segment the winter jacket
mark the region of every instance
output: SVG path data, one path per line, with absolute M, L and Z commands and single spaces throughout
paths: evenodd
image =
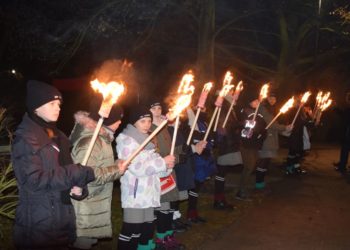
M 97 138 L 92 151 L 88 160 L 87 165 L 92 166 L 95 171 L 96 180 L 88 184 L 88 197 L 81 201 L 76 201 L 72 200 L 76 215 L 77 237 L 101 238 L 112 237 L 111 206 L 113 186 L 113 181 L 120 177 L 117 167 L 113 170 L 114 158 L 113 149 L 111 144 L 114 138 L 113 133 L 108 130 L 108 128 L 102 127 Z M 88 116 L 88 113 L 80 111 L 75 114 L 75 125 L 71 134 L 70 139 L 73 145 L 72 154 L 73 160 L 77 163 L 82 162 L 96 127 L 96 122 Z
M 266 137 L 266 130 L 265 128 L 267 124 L 266 123 L 263 116 L 260 112 L 260 107 L 259 109 L 256 116 L 255 121 L 255 125 L 251 130 L 251 136 L 247 136 L 246 133 L 249 133 L 249 127 L 247 127 L 247 122 L 252 120 L 254 116 L 255 111 L 256 110 L 250 107 L 246 107 L 241 110 L 239 119 L 241 124 L 245 124 L 242 126 L 246 126 L 242 129 L 241 134 L 241 145 L 244 147 L 249 148 L 253 148 L 259 150 L 260 150 Z
M 132 160 L 124 174 L 120 179 L 121 185 L 121 196 L 122 208 L 141 208 L 160 207 L 160 177 L 164 177 L 170 175 L 170 170 L 167 170 L 166 164 L 163 158 L 159 154 L 155 152 L 155 147 L 153 143 L 148 143 L 144 149 Z M 135 138 L 143 136 L 133 125 L 128 124 L 121 134 L 116 137 L 118 158 L 126 161 L 132 153 L 138 149 L 142 142 Z M 144 139 L 146 139 L 148 135 L 144 135 Z
M 293 128 L 289 137 L 288 144 L 289 151 L 294 152 L 303 152 L 304 150 L 304 127 L 314 126 L 310 119 L 304 111 L 302 108 L 295 121 Z M 289 113 L 291 114 L 289 118 L 290 118 L 290 122 L 292 122 L 292 115 L 294 119 L 294 116 L 297 112 L 297 108 L 293 108 Z
M 16 211 L 14 226 L 14 240 L 16 247 L 33 249 L 40 248 L 47 248 L 51 249 L 61 246 L 66 246 L 75 240 L 75 219 L 74 210 L 72 205 L 63 203 L 61 195 L 63 191 L 68 190 L 74 186 L 78 186 L 82 187 L 94 179 L 94 174 L 91 168 L 73 164 L 61 166 L 58 161 L 60 149 L 54 141 L 49 138 L 45 130 L 31 119 L 25 114 L 15 133 L 15 138 L 12 147 L 12 161 L 18 185 L 19 193 L 19 201 Z M 68 138 L 59 131 L 61 137 L 69 143 Z
M 260 151 L 259 152 L 259 157 L 262 158 L 270 158 L 275 157 L 279 148 L 279 141 L 278 134 L 281 132 L 286 130 L 286 126 L 278 123 L 276 120 L 267 130 L 267 135 L 263 143 L 263 145 Z M 268 124 L 274 119 L 274 114 L 265 106 L 270 104 L 260 105 L 259 111 L 262 115 L 267 125 Z

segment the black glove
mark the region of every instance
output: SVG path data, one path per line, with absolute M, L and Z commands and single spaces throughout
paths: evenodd
M 186 144 L 183 144 L 182 146 L 182 150 L 183 154 L 190 154 L 191 152 L 191 146 Z

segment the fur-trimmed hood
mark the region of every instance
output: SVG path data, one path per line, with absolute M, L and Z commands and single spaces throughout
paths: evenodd
M 89 136 L 93 134 L 95 129 L 97 125 L 96 121 L 89 117 L 89 113 L 85 111 L 79 111 L 74 114 L 75 124 L 75 125 L 70 136 L 70 139 L 73 144 L 76 140 L 77 140 L 82 137 Z M 108 141 L 111 142 L 114 140 L 114 133 L 106 127 L 102 126 L 98 134 Z

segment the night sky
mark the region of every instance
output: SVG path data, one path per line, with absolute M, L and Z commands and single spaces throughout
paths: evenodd
M 157 93 L 157 95 L 166 97 L 174 88 L 183 73 L 190 69 L 199 74 L 199 45 L 204 42 L 199 35 L 204 26 L 201 17 L 204 12 L 204 21 L 211 11 L 215 16 L 211 23 L 211 41 L 214 45 L 213 72 L 210 78 L 220 86 L 225 71 L 229 69 L 234 73 L 236 83 L 240 80 L 251 86 L 260 86 L 265 82 L 272 82 L 280 96 L 285 99 L 295 90 L 302 90 L 308 88 L 312 90 L 324 89 L 333 91 L 339 105 L 344 103 L 344 92 L 348 91 L 350 66 L 349 25 L 344 22 L 339 15 L 333 13 L 338 7 L 345 7 L 348 1 L 323 1 L 319 11 L 319 1 L 299 0 L 252 0 L 248 1 L 228 0 L 208 1 L 144 0 L 79 0 L 75 1 L 67 0 L 53 1 L 39 0 L 31 1 L 0 1 L 0 25 L 2 32 L 0 39 L 0 57 L 1 105 L 9 108 L 16 119 L 24 113 L 23 101 L 25 90 L 25 84 L 28 79 L 36 79 L 51 83 L 58 79 L 71 79 L 82 78 L 87 79 L 86 85 L 81 85 L 79 90 L 62 90 L 65 100 L 61 122 L 67 131 L 72 122 L 71 114 L 78 109 L 84 108 L 91 92 L 88 81 L 96 71 L 107 60 L 127 60 L 133 63 L 134 74 L 132 81 L 126 83 L 129 95 L 122 100 L 126 105 L 133 104 L 138 98 L 146 99 Z M 210 2 L 214 3 L 214 7 L 208 8 Z M 196 82 L 200 89 L 203 83 Z M 11 73 L 12 68 L 16 70 L 16 74 Z

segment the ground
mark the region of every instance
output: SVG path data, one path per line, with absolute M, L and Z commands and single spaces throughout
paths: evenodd
M 221 211 L 212 210 L 212 202 L 213 180 L 207 182 L 201 195 L 199 207 L 200 215 L 206 218 L 208 222 L 202 225 L 195 225 L 187 232 L 176 235 L 178 239 L 186 245 L 187 249 L 302 249 L 350 249 L 350 239 L 348 235 L 348 226 L 350 219 L 350 186 L 346 179 L 333 170 L 332 163 L 337 160 L 339 148 L 335 146 L 325 145 L 315 145 L 305 160 L 303 164 L 308 171 L 306 175 L 298 177 L 285 177 L 281 166 L 287 150 L 281 150 L 278 158 L 270 169 L 267 180 L 272 192 L 268 195 L 256 194 L 252 202 L 241 202 L 233 200 L 240 171 L 240 168 L 233 169 L 226 179 L 227 183 L 227 199 L 237 207 L 233 212 Z M 115 188 L 113 203 L 112 207 L 113 211 L 114 236 L 112 240 L 105 240 L 93 248 L 93 250 L 116 249 L 117 236 L 120 228 L 120 218 L 121 212 L 119 200 L 119 189 Z M 10 234 L 12 222 L 1 219 L 0 224 L 5 236 L 1 239 L 0 249 L 12 249 Z M 181 209 L 185 215 L 186 202 L 181 204 Z M 254 176 L 251 179 L 253 185 Z

